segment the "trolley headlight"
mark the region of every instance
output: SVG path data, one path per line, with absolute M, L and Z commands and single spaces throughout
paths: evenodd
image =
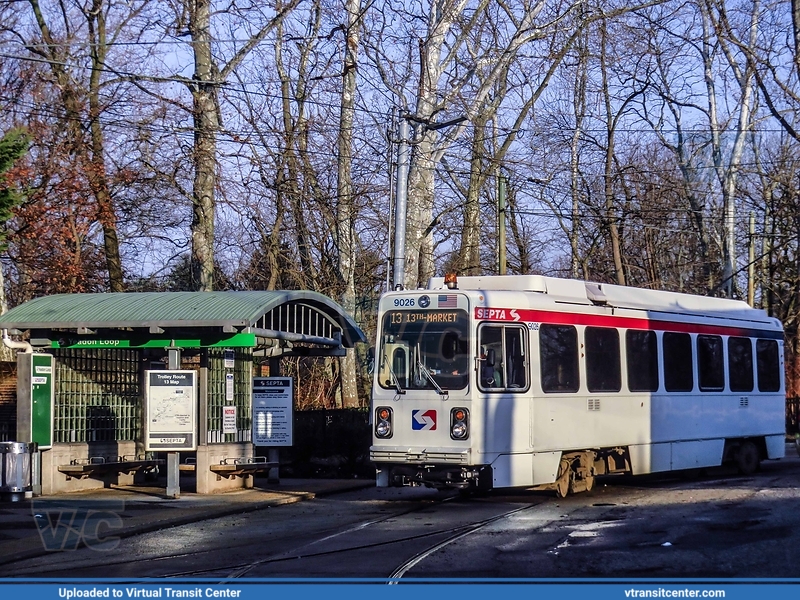
M 393 433 L 392 418 L 393 414 L 391 408 L 387 407 L 379 407 L 376 409 L 375 432 L 376 437 L 386 439 L 391 438 Z
M 451 410 L 450 421 L 450 434 L 452 439 L 457 440 L 463 440 L 468 438 L 469 434 L 469 411 L 465 408 L 454 408 Z

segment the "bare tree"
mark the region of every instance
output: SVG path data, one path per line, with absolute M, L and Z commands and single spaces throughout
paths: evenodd
M 795 141 L 800 141 L 800 129 L 797 122 L 800 117 L 800 37 L 800 2 L 793 0 L 788 3 L 769 0 L 757 3 L 765 8 L 758 18 L 766 23 L 759 33 L 759 43 L 753 46 L 744 34 L 739 34 L 726 20 L 720 19 L 721 34 L 732 44 L 745 54 L 752 67 L 752 74 L 770 114 Z M 787 49 L 786 39 L 791 41 L 787 48 L 791 54 L 791 65 L 786 64 L 785 53 Z
M 355 265 L 357 261 L 355 239 L 355 223 L 357 216 L 352 180 L 353 131 L 359 37 L 361 23 L 360 0 L 346 0 L 345 11 L 346 17 L 344 31 L 345 43 L 343 62 L 339 125 L 337 140 L 337 197 L 336 210 L 337 268 L 343 289 L 340 297 L 342 306 L 349 314 L 354 315 L 356 306 L 355 287 Z M 358 406 L 358 394 L 356 382 L 356 365 L 355 350 L 350 348 L 340 362 L 341 372 L 342 402 L 345 407 Z
M 754 100 L 754 63 L 747 59 L 747 53 L 743 57 L 723 33 L 731 30 L 726 8 L 720 0 L 706 0 L 701 6 L 704 22 L 704 49 L 710 45 L 710 32 L 705 26 L 706 21 L 714 28 L 724 55 L 738 85 L 739 99 L 737 121 L 733 143 L 728 156 L 724 158 L 717 113 L 716 89 L 709 71 L 711 67 L 707 56 L 705 62 L 707 73 L 706 80 L 709 98 L 710 126 L 714 167 L 721 186 L 724 218 L 723 261 L 722 287 L 726 297 L 733 297 L 735 290 L 736 238 L 735 240 L 737 182 L 747 137 L 752 127 L 752 107 Z M 757 43 L 760 7 L 760 2 L 755 0 L 752 5 L 748 29 L 748 48 L 754 48 Z
M 574 126 L 570 146 L 570 194 L 572 203 L 571 210 L 571 227 L 569 235 L 570 249 L 570 275 L 576 279 L 581 276 L 580 263 L 580 249 L 579 244 L 581 224 L 580 215 L 581 199 L 580 154 L 580 145 L 587 107 L 588 53 L 588 31 L 584 31 L 577 39 L 576 50 L 577 55 L 575 79 L 573 92 Z
M 242 43 L 224 65 L 219 64 L 212 51 L 213 41 L 211 23 L 211 0 L 185 0 L 179 15 L 180 21 L 185 16 L 192 47 L 195 68 L 193 77 L 185 83 L 192 93 L 194 129 L 194 149 L 193 153 L 194 181 L 192 197 L 193 215 L 191 227 L 192 239 L 192 261 L 194 284 L 199 291 L 211 291 L 214 287 L 214 255 L 215 189 L 217 181 L 217 137 L 221 124 L 218 89 L 256 46 L 264 40 L 300 1 L 291 0 L 286 4 L 278 3 L 274 17 L 267 20 Z M 220 14 L 237 9 L 232 5 L 228 10 L 219 10 Z
M 587 9 L 583 2 L 563 6 L 542 0 L 503 6 L 505 11 L 505 32 L 488 48 L 472 49 L 475 66 L 464 72 L 455 68 L 455 58 L 462 50 L 475 23 L 482 19 L 489 3 L 481 0 L 469 12 L 465 12 L 466 0 L 449 0 L 431 4 L 427 17 L 427 33 L 419 44 L 419 73 L 412 119 L 416 126 L 408 182 L 408 216 L 406 229 L 405 286 L 414 287 L 426 281 L 434 273 L 432 227 L 434 207 L 434 169 L 450 146 L 477 117 L 487 105 L 486 100 L 512 64 L 516 61 L 522 48 L 541 39 L 548 50 L 548 57 L 541 69 L 544 73 L 530 98 L 529 110 L 548 83 L 556 67 L 561 63 L 583 27 L 600 18 L 610 18 L 638 8 L 633 6 L 605 11 Z M 445 111 L 456 117 L 460 111 L 467 120 L 439 133 L 438 115 Z M 508 138 L 512 143 L 515 136 L 513 128 Z M 462 94 L 469 84 L 469 94 Z
M 41 36 L 41 42 L 29 40 L 25 42 L 29 51 L 43 60 L 48 64 L 61 94 L 61 99 L 72 138 L 74 151 L 84 159 L 85 172 L 97 205 L 97 218 L 102 227 L 106 265 L 110 291 L 121 291 L 125 288 L 117 229 L 117 216 L 107 175 L 105 137 L 101 121 L 104 108 L 101 93 L 106 65 L 108 45 L 108 14 L 117 6 L 106 0 L 93 0 L 88 7 L 80 3 L 74 4 L 85 20 L 90 64 L 88 82 L 76 70 L 81 71 L 82 66 L 72 65 L 75 70 L 70 71 L 70 46 L 78 41 L 79 37 L 67 38 L 60 41 L 54 38 L 51 28 L 38 0 L 28 0 Z M 117 23 L 117 33 L 145 7 L 146 2 L 134 8 Z M 62 23 L 64 31 L 80 30 L 79 23 L 69 23 L 69 11 L 65 10 L 61 12 L 66 22 Z M 82 132 L 88 128 L 88 141 Z

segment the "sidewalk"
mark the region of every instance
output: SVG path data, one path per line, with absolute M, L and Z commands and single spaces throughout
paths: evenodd
M 48 496 L 42 496 L 17 502 L 0 502 L 0 565 L 45 555 L 54 550 L 54 546 L 75 546 L 82 536 L 91 535 L 84 532 L 85 522 L 95 533 L 101 520 L 107 521 L 100 526 L 100 538 L 122 538 L 212 518 L 252 511 L 266 507 L 292 503 L 332 494 L 374 486 L 374 480 L 360 479 L 283 479 L 277 484 L 256 481 L 255 488 L 211 495 L 201 495 L 181 492 L 179 499 L 165 498 L 165 487 L 126 486 Z M 47 549 L 43 536 L 54 536 L 57 527 L 62 528 L 48 543 L 51 549 Z M 93 522 L 86 519 L 87 514 L 102 515 Z M 66 531 L 72 531 L 75 537 L 68 539 L 64 537 Z

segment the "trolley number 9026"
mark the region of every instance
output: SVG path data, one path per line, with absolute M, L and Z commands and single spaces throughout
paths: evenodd
M 393 301 L 395 307 L 415 307 L 415 298 L 398 298 Z

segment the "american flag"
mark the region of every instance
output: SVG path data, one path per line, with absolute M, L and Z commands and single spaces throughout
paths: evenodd
M 438 308 L 457 308 L 457 295 L 453 294 L 439 294 L 438 297 Z

